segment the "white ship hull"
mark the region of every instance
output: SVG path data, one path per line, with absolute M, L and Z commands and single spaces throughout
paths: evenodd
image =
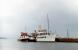
M 55 35 L 48 35 L 44 36 L 40 37 L 42 36 L 39 37 L 39 36 L 35 39 L 38 41 L 43 41 L 48 42 L 46 41 L 51 42 L 51 41 L 54 42 L 55 40 Z
M 46 41 L 50 42 L 54 42 L 55 40 L 56 35 L 53 33 L 46 30 L 46 29 L 41 27 L 40 25 L 36 31 L 35 30 L 36 37 L 36 41 L 42 41 L 46 42 Z

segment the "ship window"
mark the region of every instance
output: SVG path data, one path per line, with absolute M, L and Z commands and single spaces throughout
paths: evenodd
M 41 33 L 38 35 L 47 35 L 47 33 Z
M 36 37 L 39 38 L 46 38 L 46 36 L 42 37 Z
M 38 30 L 38 32 L 46 32 L 46 30 Z

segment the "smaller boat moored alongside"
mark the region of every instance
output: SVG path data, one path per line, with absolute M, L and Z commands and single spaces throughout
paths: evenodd
M 36 42 L 36 39 L 30 35 L 27 35 L 29 34 L 25 32 L 21 32 L 20 38 L 17 40 L 21 41 L 30 42 Z
M 20 38 L 17 40 L 22 41 L 28 41 L 29 39 L 29 37 L 27 33 L 25 32 L 21 32 Z

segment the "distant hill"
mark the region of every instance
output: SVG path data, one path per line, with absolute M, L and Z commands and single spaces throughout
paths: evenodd
M 6 39 L 8 38 L 2 37 L 0 37 L 0 39 Z

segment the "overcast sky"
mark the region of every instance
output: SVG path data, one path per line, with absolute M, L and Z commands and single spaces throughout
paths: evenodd
M 78 13 L 77 15 L 78 11 L 78 0 L 0 0 L 0 36 L 9 37 L 7 36 L 11 37 L 9 36 L 13 37 L 12 36 L 14 37 L 19 36 L 20 32 L 33 32 L 35 28 L 39 25 L 43 25 L 46 29 L 47 27 L 47 17 L 46 17 L 47 15 L 47 13 L 50 21 L 50 29 L 52 32 L 56 32 L 56 34 L 59 34 L 61 36 L 66 36 L 66 31 L 68 27 L 69 31 L 70 37 L 78 37 Z

